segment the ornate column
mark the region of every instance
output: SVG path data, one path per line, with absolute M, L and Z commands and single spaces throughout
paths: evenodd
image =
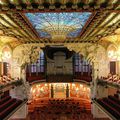
M 102 88 L 98 87 L 97 83 L 99 76 L 98 77 L 99 73 L 99 62 L 95 61 L 94 63 L 93 61 L 92 68 L 93 68 L 92 71 L 92 76 L 91 91 L 91 97 L 92 101 L 94 99 L 96 99 L 100 97 L 99 91 L 101 93 L 102 91 L 104 95 L 104 92 L 106 93 L 106 91 L 105 91 L 103 92 L 103 86 Z M 95 103 L 92 103 L 91 106 L 91 111 L 93 115 L 94 118 L 106 118 L 107 116 L 97 107 Z
M 21 66 L 21 72 L 20 76 L 23 81 L 26 82 L 26 65 L 23 69 Z
M 26 81 L 26 65 L 22 68 L 21 66 L 21 78 L 23 81 L 24 93 L 25 91 L 26 97 L 28 100 L 31 99 L 30 90 L 31 89 L 30 85 L 28 81 Z
M 99 70 L 99 63 L 97 62 L 93 62 L 92 65 L 92 69 L 93 67 L 92 72 L 92 92 L 93 90 L 92 95 L 92 99 L 96 98 L 97 96 L 97 81 L 99 77 L 98 75 L 99 73 L 98 74 Z
M 51 98 L 54 98 L 54 91 L 52 83 L 51 86 Z
M 90 88 L 91 86 L 91 98 L 92 100 L 96 98 L 97 96 L 97 85 L 98 71 L 98 62 L 92 62 L 92 82 Z M 92 102 L 91 107 L 91 111 L 94 117 L 96 114 L 96 107 Z
M 67 83 L 66 88 L 66 98 L 69 98 L 69 87 Z

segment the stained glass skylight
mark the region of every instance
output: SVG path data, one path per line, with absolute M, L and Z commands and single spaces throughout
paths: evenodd
M 71 12 L 51 13 L 47 12 L 49 13 L 25 13 L 25 15 L 33 26 L 38 33 L 39 33 L 40 37 L 48 38 L 52 38 L 54 35 L 54 37 L 57 36 L 61 36 L 73 38 L 78 36 L 80 33 L 85 24 L 91 15 L 93 13 L 89 12 Z

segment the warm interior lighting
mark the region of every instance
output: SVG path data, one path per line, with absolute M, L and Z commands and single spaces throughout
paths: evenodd
M 90 95 L 90 88 L 87 86 L 83 84 L 75 83 L 71 84 L 70 85 L 70 96 L 72 97 L 76 97 L 84 99 L 88 99 L 89 101 Z M 73 88 L 73 86 L 74 86 L 74 87 Z
M 50 97 L 51 85 L 53 85 L 54 95 L 56 94 L 57 96 L 57 93 L 61 95 L 66 95 L 66 88 L 68 84 L 70 95 L 70 97 L 76 97 L 86 99 L 90 100 L 89 99 L 90 94 L 90 90 L 89 86 L 83 85 L 85 84 L 73 83 L 39 83 L 37 84 L 36 84 L 31 87 L 31 91 L 32 99 L 36 99 L 44 97 L 48 97 L 48 98 Z
M 78 91 L 79 90 L 77 86 L 76 91 Z
M 114 46 L 110 46 L 108 50 L 108 58 L 111 60 L 109 61 L 113 60 L 111 61 L 116 61 L 120 60 L 120 50 Z
M 4 4 L 5 3 L 1 0 L 0 0 L 0 4 Z
M 2 52 L 0 52 L 0 62 L 2 62 Z
M 108 51 L 108 58 L 111 60 L 118 60 L 119 62 L 120 58 L 120 52 L 119 51 L 115 51 L 112 50 Z
M 83 91 L 86 91 L 86 88 L 84 86 Z
M 4 51 L 6 52 L 1 53 L 3 52 L 0 52 L 0 61 L 7 60 L 11 58 L 11 53 L 8 51 Z
M 43 97 L 49 97 L 49 84 L 47 83 L 43 84 L 45 83 L 40 83 L 42 84 L 36 84 L 31 87 L 31 91 L 32 99 L 35 99 Z
M 9 51 L 5 51 L 3 54 L 3 59 L 10 59 L 11 57 L 11 53 Z
M 73 82 L 72 87 L 75 87 L 75 84 Z
M 80 84 L 80 88 L 84 87 L 82 86 L 84 85 Z
M 112 50 L 110 51 L 108 51 L 108 57 L 111 58 L 114 56 L 114 51 Z

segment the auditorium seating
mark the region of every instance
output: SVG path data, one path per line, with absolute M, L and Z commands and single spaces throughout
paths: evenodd
M 22 103 L 22 100 L 14 99 L 16 98 L 11 98 L 11 95 L 10 97 L 8 93 L 6 94 L 7 93 L 2 93 L 4 94 L 0 96 L 0 120 L 2 120 L 6 117 L 16 108 Z
M 38 114 L 40 115 L 38 116 L 42 118 L 38 118 L 43 120 L 44 119 L 43 116 L 47 117 L 46 118 L 45 120 L 49 120 L 48 119 L 52 120 L 54 118 L 61 116 L 65 116 L 69 117 L 69 120 L 79 120 L 83 117 L 86 118 L 84 117 L 88 115 L 90 116 L 88 120 L 92 119 L 92 115 L 90 113 L 91 109 L 91 105 L 89 101 L 86 101 L 78 99 L 51 99 L 45 98 L 47 99 L 43 98 L 45 99 L 38 99 L 30 103 L 29 104 L 28 106 L 29 114 L 31 117 L 31 119 L 37 119 L 35 118 L 39 115 Z
M 114 96 L 109 95 L 108 97 L 97 99 L 96 101 L 103 107 L 112 115 L 118 120 L 120 119 L 120 100 L 117 95 L 116 93 Z
M 16 78 L 14 79 L 9 76 L 1 75 L 0 78 L 0 85 L 5 85 L 11 83 L 11 82 L 19 80 L 19 78 Z
M 109 83 L 119 84 L 120 86 L 120 76 L 116 74 L 114 75 L 113 75 L 109 73 L 107 77 L 101 77 L 101 80 L 103 80 Z

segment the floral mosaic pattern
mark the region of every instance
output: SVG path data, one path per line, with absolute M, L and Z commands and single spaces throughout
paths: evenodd
M 85 24 L 91 15 L 93 13 L 87 12 L 67 12 L 61 13 L 63 12 L 59 13 L 51 13 L 47 12 L 49 13 L 25 13 L 25 15 L 36 30 L 39 33 L 40 37 L 44 37 L 51 38 L 53 34 L 63 34 L 67 37 L 71 37 L 73 38 L 78 36 Z

